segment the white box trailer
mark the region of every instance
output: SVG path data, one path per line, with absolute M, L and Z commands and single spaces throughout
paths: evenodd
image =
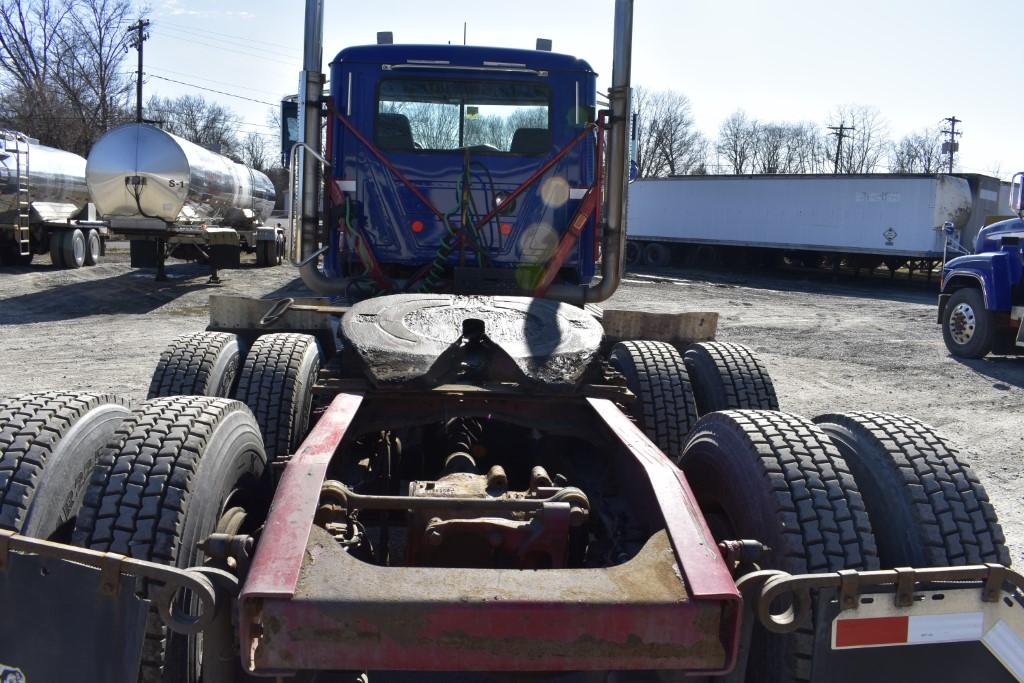
M 974 202 L 968 179 L 941 174 L 933 175 L 868 174 L 864 175 L 802 175 L 690 176 L 634 181 L 630 187 L 627 260 L 666 266 L 675 252 L 673 245 L 710 245 L 726 247 L 749 247 L 803 254 L 863 255 L 862 263 L 904 261 L 908 259 L 941 260 L 945 243 L 944 223 L 952 222 L 958 234 L 967 226 Z

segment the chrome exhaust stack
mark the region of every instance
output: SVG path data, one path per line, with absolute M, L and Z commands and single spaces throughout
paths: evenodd
M 548 290 L 547 297 L 578 305 L 604 301 L 611 297 L 620 284 L 626 239 L 626 219 L 628 192 L 629 139 L 631 66 L 633 11 L 634 0 L 616 0 L 614 26 L 612 84 L 609 91 L 610 125 L 606 150 L 607 172 L 607 202 L 606 219 L 602 239 L 601 281 L 589 286 L 554 285 Z

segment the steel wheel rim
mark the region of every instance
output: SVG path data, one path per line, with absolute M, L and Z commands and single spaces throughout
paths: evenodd
M 976 315 L 972 307 L 967 303 L 959 303 L 954 308 L 950 316 L 948 325 L 951 337 L 956 344 L 960 345 L 964 345 L 970 342 L 974 335 L 977 324 L 977 320 Z

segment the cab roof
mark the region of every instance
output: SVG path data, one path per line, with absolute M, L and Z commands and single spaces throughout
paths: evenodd
M 568 55 L 544 51 L 479 46 L 399 44 L 386 45 L 369 45 L 348 47 L 339 52 L 331 64 L 348 63 L 378 64 L 435 63 L 439 65 L 462 67 L 513 66 L 540 71 L 557 72 L 594 73 L 590 65 L 584 60 Z

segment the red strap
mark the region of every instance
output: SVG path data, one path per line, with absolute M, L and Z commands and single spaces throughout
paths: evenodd
M 534 291 L 534 296 L 543 297 L 570 253 L 583 231 L 589 218 L 594 214 L 598 204 L 597 199 L 600 195 L 595 186 L 590 188 L 579 205 L 572 219 L 555 252 L 547 263 L 540 280 Z

